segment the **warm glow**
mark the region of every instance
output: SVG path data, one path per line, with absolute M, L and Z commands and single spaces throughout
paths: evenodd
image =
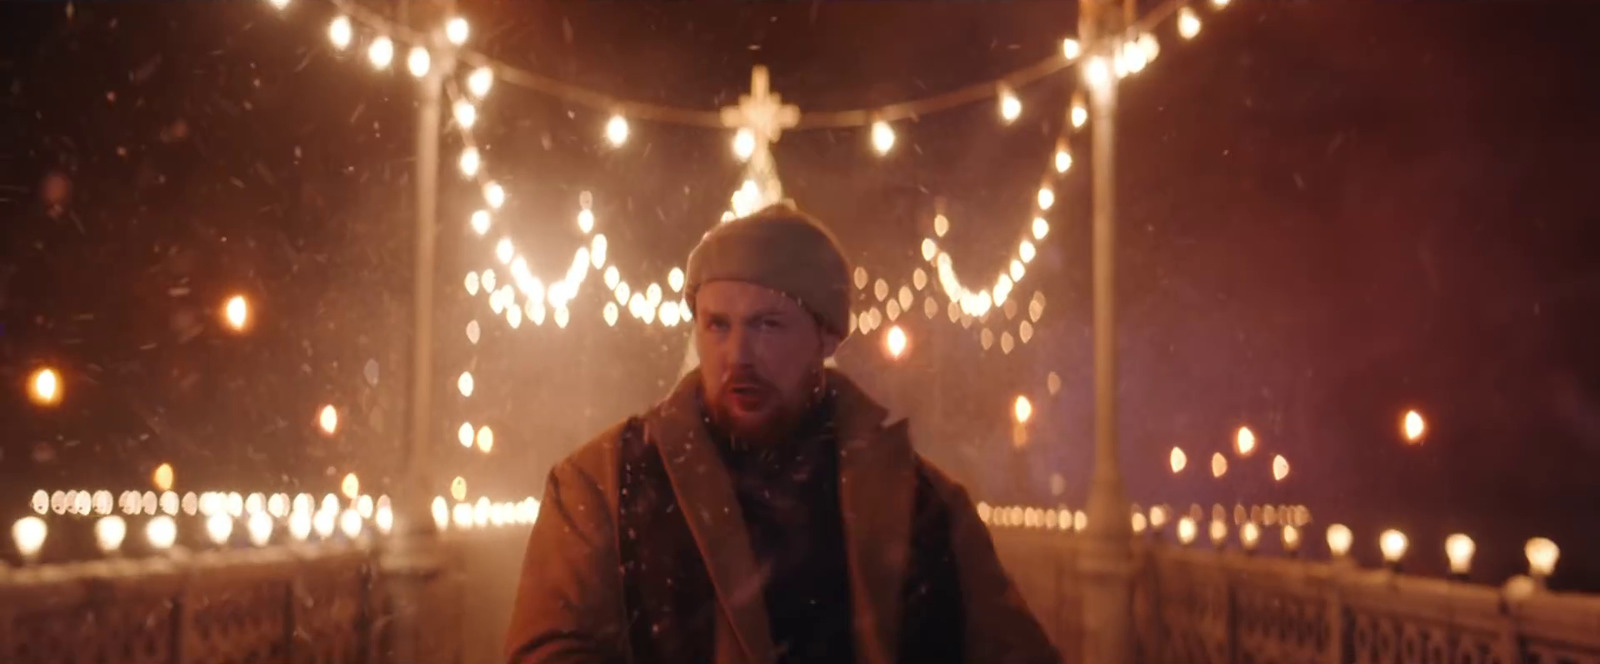
M 1185 39 L 1191 39 L 1197 36 L 1201 28 L 1201 23 L 1199 18 L 1192 8 L 1186 6 L 1179 9 L 1177 23 L 1177 28 L 1180 35 Z
M 1260 528 L 1256 523 L 1247 521 L 1240 527 L 1239 534 L 1241 545 L 1247 551 L 1252 551 L 1258 546 L 1260 539 Z
M 1298 551 L 1301 540 L 1300 530 L 1295 525 L 1284 525 L 1281 530 L 1281 534 L 1284 550 L 1288 553 L 1294 553 Z
M 117 552 L 126 536 L 127 528 L 126 522 L 122 517 L 113 515 L 103 517 L 96 522 L 94 528 L 96 543 L 101 552 L 105 554 L 112 554 Z
M 462 477 L 458 476 L 452 480 L 450 487 L 450 493 L 453 499 L 457 501 L 464 501 L 467 494 L 467 485 L 466 480 Z
M 885 349 L 889 356 L 894 359 L 898 359 L 902 357 L 907 348 L 908 342 L 908 338 L 903 329 L 899 325 L 889 327 L 885 334 Z
M 1053 164 L 1057 173 L 1064 173 L 1071 168 L 1073 162 L 1071 154 L 1064 144 L 1056 149 L 1053 159 Z
M 352 509 L 346 509 L 339 516 L 339 529 L 348 539 L 354 539 L 360 535 L 363 527 L 363 522 L 358 512 Z
M 741 160 L 748 160 L 754 153 L 756 145 L 756 139 L 754 134 L 751 130 L 744 128 L 740 128 L 735 134 L 732 144 L 735 155 Z
M 249 302 L 243 295 L 234 295 L 227 299 L 223 307 L 224 321 L 234 331 L 242 331 L 249 325 Z
M 1077 39 L 1069 38 L 1062 39 L 1062 53 L 1064 58 L 1070 60 L 1075 59 L 1081 55 L 1081 44 Z
M 36 558 L 43 545 L 48 533 L 48 527 L 43 519 L 30 515 L 17 520 L 14 524 L 11 531 L 14 545 L 25 561 L 31 561 Z
M 249 538 L 252 545 L 259 547 L 266 546 L 270 541 L 274 526 L 273 518 L 265 512 L 256 512 L 249 517 L 246 524 Z
M 292 537 L 299 542 L 304 542 L 309 537 L 313 524 L 312 512 L 308 509 L 303 510 L 297 509 L 290 514 L 289 521 L 289 530 Z
M 1082 75 L 1087 84 L 1096 89 L 1103 89 L 1111 83 L 1111 69 L 1104 57 L 1095 56 L 1088 59 L 1082 66 Z
M 458 100 L 452 106 L 452 115 L 458 125 L 463 129 L 469 129 L 475 124 L 477 117 L 477 109 L 471 102 L 464 100 Z M 499 207 L 499 205 L 494 205 L 494 207 Z
M 1288 477 L 1290 470 L 1289 464 L 1285 457 L 1277 454 L 1274 458 L 1272 467 L 1274 479 L 1278 481 L 1282 481 Z
M 1529 540 L 1525 545 L 1524 552 L 1529 564 L 1529 574 L 1537 579 L 1547 578 L 1553 573 L 1559 559 L 1560 553 L 1559 547 L 1550 539 L 1542 537 L 1536 537 Z
M 354 472 L 346 474 L 341 483 L 341 493 L 348 499 L 354 500 L 360 493 L 360 482 L 358 477 Z
M 1471 537 L 1461 533 L 1449 535 L 1445 542 L 1445 549 L 1451 573 L 1460 576 L 1466 576 L 1470 571 L 1471 563 L 1475 554 L 1476 546 Z
M 480 99 L 486 96 L 492 86 L 494 78 L 492 70 L 487 67 L 480 67 L 472 72 L 467 79 L 467 86 L 470 93 L 475 97 Z
M 461 17 L 453 17 L 447 22 L 445 31 L 448 40 L 453 44 L 458 46 L 464 44 L 468 38 L 470 29 L 467 21 Z
M 1211 471 L 1214 477 L 1219 478 L 1226 474 L 1228 467 L 1227 459 L 1220 453 L 1215 453 L 1211 460 Z
M 171 490 L 174 482 L 174 470 L 170 463 L 162 463 L 156 468 L 152 474 L 152 481 L 156 489 L 163 492 Z
M 388 535 L 391 531 L 393 526 L 394 516 L 392 507 L 386 504 L 382 504 L 377 507 L 374 516 L 374 523 L 381 535 Z
M 229 514 L 219 512 L 207 518 L 205 525 L 208 536 L 213 543 L 219 546 L 226 544 L 231 536 L 233 529 L 233 519 Z
M 1172 472 L 1175 474 L 1179 473 L 1185 469 L 1187 465 L 1187 455 L 1181 448 L 1174 446 L 1169 454 L 1169 462 Z
M 61 396 L 60 376 L 54 368 L 45 367 L 35 371 L 30 378 L 28 384 L 29 395 L 33 402 L 40 405 L 53 405 L 59 403 Z
M 1036 198 L 1037 204 L 1040 210 L 1049 210 L 1053 205 L 1055 201 L 1055 196 L 1053 190 L 1048 187 L 1041 187 L 1038 192 Z
M 1353 543 L 1353 533 L 1348 527 L 1342 524 L 1331 524 L 1326 531 L 1326 542 L 1333 557 L 1341 558 L 1347 555 Z
M 1404 415 L 1402 428 L 1403 433 L 1407 441 L 1412 444 L 1420 444 L 1423 440 L 1426 434 L 1426 424 L 1421 414 L 1414 410 L 1410 410 Z
M 618 115 L 613 115 L 608 121 L 605 128 L 605 135 L 609 143 L 614 146 L 621 146 L 626 142 L 629 136 L 630 130 L 629 124 L 624 116 Z
M 408 53 L 407 62 L 408 71 L 415 77 L 419 78 L 425 76 L 428 72 L 431 66 L 431 57 L 429 52 L 426 48 L 419 46 L 413 46 Z
M 146 524 L 145 533 L 146 539 L 153 549 L 163 551 L 171 548 L 177 539 L 177 528 L 176 523 L 170 516 L 161 515 L 153 518 Z
M 343 50 L 349 46 L 353 38 L 353 30 L 352 25 L 348 17 L 340 15 L 336 17 L 329 23 L 328 32 L 329 39 L 338 50 Z
M 394 44 L 388 37 L 380 36 L 374 40 L 368 49 L 367 53 L 369 60 L 374 67 L 380 69 L 385 69 L 390 66 L 394 53 Z
M 1379 540 L 1380 550 L 1385 561 L 1391 564 L 1398 564 L 1407 551 L 1409 543 L 1405 534 L 1395 529 L 1390 529 L 1381 533 Z
M 465 371 L 458 376 L 457 386 L 459 391 L 463 397 L 469 397 L 473 394 L 474 388 L 474 378 L 470 371 Z
M 1020 115 L 1022 111 L 1022 104 L 1020 100 L 1010 88 L 1002 87 L 999 94 L 999 108 L 1002 119 L 1008 123 L 1016 120 Z
M 877 121 L 872 124 L 871 129 L 871 139 L 874 149 L 880 154 L 886 154 L 891 150 L 895 143 L 896 136 L 892 128 L 887 122 Z
M 339 416 L 336 408 L 332 404 L 323 406 L 318 417 L 318 425 L 325 434 L 330 435 L 336 433 L 339 422 Z
M 1209 535 L 1214 547 L 1221 549 L 1225 544 L 1228 532 L 1226 521 L 1213 519 L 1209 527 Z
M 1071 125 L 1075 128 L 1080 128 L 1086 123 L 1089 118 L 1088 108 L 1084 97 L 1081 92 L 1073 94 L 1071 102 L 1069 114 L 1069 118 Z
M 1033 408 L 1030 400 L 1025 396 L 1019 395 L 1016 399 L 1014 405 L 1014 415 L 1016 422 L 1023 424 L 1027 423 L 1033 413 Z
M 477 430 L 476 441 L 478 447 L 481 452 L 488 453 L 492 451 L 495 439 L 493 430 L 486 425 Z
M 339 513 L 337 510 L 322 509 L 313 514 L 311 518 L 312 528 L 317 535 L 319 539 L 328 539 L 334 531 Z
M 1179 520 L 1177 527 L 1177 531 L 1180 542 L 1185 545 L 1191 544 L 1195 539 L 1197 535 L 1197 527 L 1195 519 L 1189 516 L 1185 516 Z
M 1248 457 L 1252 455 L 1257 446 L 1257 442 L 1255 434 L 1247 427 L 1240 427 L 1236 434 L 1235 445 L 1235 450 L 1238 456 L 1243 457 Z

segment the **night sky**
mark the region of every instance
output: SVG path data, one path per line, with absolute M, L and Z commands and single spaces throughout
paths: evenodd
M 1118 156 L 1121 441 L 1131 494 L 1138 503 L 1305 503 L 1319 524 L 1350 523 L 1362 557 L 1376 559 L 1376 531 L 1396 526 L 1411 534 L 1419 571 L 1439 569 L 1443 535 L 1460 530 L 1478 537 L 1483 581 L 1497 582 L 1520 567 L 1523 540 L 1545 534 L 1564 546 L 1558 585 L 1600 587 L 1593 513 L 1600 504 L 1600 278 L 1594 164 L 1600 146 L 1600 88 L 1589 71 L 1600 58 L 1600 8 L 1570 3 L 1258 3 L 1211 15 L 1192 44 L 1163 24 L 1161 58 L 1122 85 Z M 8 387 L 0 396 L 0 515 L 19 515 L 34 488 L 145 488 L 156 463 L 173 462 L 181 489 L 328 491 L 350 470 L 380 489 L 400 457 L 409 320 L 413 87 L 404 72 L 374 73 L 358 54 L 337 55 L 323 37 L 329 6 L 298 0 L 283 17 L 261 3 L 84 4 L 9 4 L 0 9 L 0 375 Z M 734 102 L 755 63 L 770 66 L 774 89 L 806 111 L 875 106 L 991 79 L 1050 55 L 1075 28 L 1075 3 L 690 5 L 464 2 L 476 47 L 524 68 L 625 98 L 709 110 Z M 876 334 L 847 343 L 840 362 L 895 410 L 911 417 L 918 446 L 992 502 L 1083 505 L 1091 461 L 1088 133 L 1074 136 L 1077 165 L 1057 183 L 1051 231 L 1018 294 L 1049 301 L 1033 341 L 1005 355 L 941 316 L 902 319 L 914 343 L 908 360 L 886 362 Z M 447 172 L 441 203 L 437 474 L 502 500 L 537 493 L 549 464 L 608 424 L 664 395 L 682 358 L 687 329 L 601 321 L 598 275 L 591 275 L 568 328 L 507 326 L 461 287 L 464 272 L 489 266 L 493 247 L 465 230 L 476 191 Z M 1020 91 L 1025 113 L 1005 127 L 990 102 L 903 122 L 889 157 L 872 154 L 865 130 L 791 132 L 774 148 L 788 195 L 832 226 L 857 262 L 896 287 L 907 280 L 939 204 L 953 223 L 945 245 L 968 283 L 992 276 L 1023 234 L 1073 85 L 1065 73 Z M 605 114 L 500 83 L 484 107 L 477 138 L 512 199 L 503 215 L 540 274 L 558 274 L 577 245 L 578 192 L 590 190 L 615 263 L 631 274 L 665 276 L 720 213 L 741 177 L 724 132 L 637 122 L 623 148 L 604 144 Z M 1205 470 L 1239 425 L 1253 427 L 1262 449 L 1216 481 Z M 23 382 L 41 363 L 62 370 L 66 399 L 48 410 L 26 402 Z M 240 336 L 220 327 L 218 307 L 233 292 L 253 299 L 255 326 Z M 494 454 L 467 453 L 453 442 L 462 419 L 496 427 Z M 1010 402 L 1027 393 L 1037 409 L 1027 448 L 1011 446 Z M 1398 420 L 1411 407 L 1426 415 L 1431 431 L 1423 446 L 1403 446 Z M 337 437 L 316 432 L 316 410 L 331 402 L 345 415 Z M 470 366 L 480 390 L 464 400 L 449 386 Z M 1190 468 L 1175 480 L 1166 465 L 1174 444 L 1189 453 Z M 1289 480 L 1274 484 L 1268 467 L 1277 453 L 1293 464 Z M 475 347 L 461 330 L 475 317 L 486 331 Z M 1044 387 L 1052 370 L 1064 385 L 1054 397 Z M 447 166 L 460 143 L 446 131 Z

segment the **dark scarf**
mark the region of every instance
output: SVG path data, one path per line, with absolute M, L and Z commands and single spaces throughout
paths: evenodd
M 831 400 L 825 400 L 788 442 L 761 448 L 740 448 L 707 426 L 731 475 L 757 562 L 764 576 L 764 597 L 773 639 L 783 664 L 854 661 L 854 631 L 846 547 L 838 493 L 838 451 Z M 621 443 L 619 541 L 633 661 L 639 664 L 699 664 L 712 661 L 717 607 L 716 596 L 700 552 L 678 504 L 658 450 L 635 420 L 625 429 Z M 949 515 L 919 468 L 916 492 L 912 547 L 904 590 L 898 660 L 907 664 L 960 663 L 964 622 L 958 572 L 949 540 Z

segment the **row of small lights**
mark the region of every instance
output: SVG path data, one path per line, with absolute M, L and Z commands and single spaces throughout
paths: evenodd
M 1247 553 L 1255 553 L 1261 542 L 1263 528 L 1279 524 L 1283 551 L 1291 555 L 1299 554 L 1303 538 L 1302 530 L 1311 522 L 1310 511 L 1302 506 L 1258 506 L 1251 507 L 1247 517 L 1243 506 L 1236 506 L 1234 516 L 1240 547 Z M 991 527 L 1004 528 L 1013 527 L 1081 532 L 1087 528 L 1087 514 L 1081 510 L 1075 512 L 1065 508 L 1042 508 L 1017 506 L 993 507 L 981 502 L 977 507 L 980 518 Z M 1536 536 L 1525 543 L 1524 553 L 1529 565 L 1529 576 L 1540 586 L 1553 574 L 1560 556 L 1560 549 L 1551 539 Z M 1445 538 L 1444 548 L 1451 574 L 1461 579 L 1467 578 L 1477 548 L 1473 538 L 1461 532 Z M 1378 539 L 1379 550 L 1386 564 L 1397 571 L 1409 549 L 1410 541 L 1402 531 L 1391 529 L 1382 532 Z M 1132 531 L 1137 535 L 1161 531 L 1170 520 L 1172 509 L 1166 506 L 1151 507 L 1148 516 L 1136 506 L 1131 516 Z M 1348 562 L 1355 535 L 1349 527 L 1335 523 L 1327 527 L 1325 539 L 1335 561 Z M 1197 539 L 1204 510 L 1194 504 L 1188 514 L 1177 520 L 1175 530 L 1179 543 L 1188 547 Z M 1214 547 L 1220 551 L 1226 547 L 1230 530 L 1225 517 L 1227 511 L 1220 505 L 1214 505 L 1207 534 Z

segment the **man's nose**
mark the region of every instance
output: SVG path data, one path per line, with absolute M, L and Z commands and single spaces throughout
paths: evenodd
M 735 366 L 747 364 L 753 359 L 755 342 L 755 336 L 747 326 L 734 326 L 729 338 L 726 348 L 730 365 Z

